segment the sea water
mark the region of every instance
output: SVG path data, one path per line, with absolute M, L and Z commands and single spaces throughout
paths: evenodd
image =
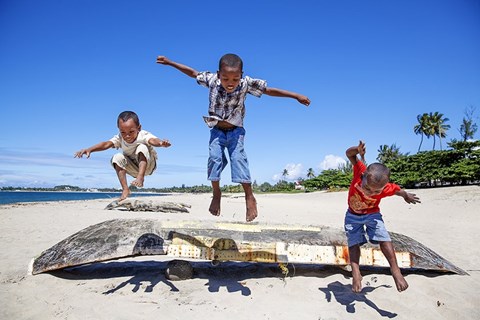
M 82 200 L 105 199 L 112 199 L 112 201 L 119 198 L 121 194 L 120 192 L 82 192 L 38 191 L 0 191 L 0 205 L 5 204 L 9 204 L 27 202 L 63 201 Z M 136 197 L 143 196 L 161 196 L 166 194 L 156 193 L 133 193 L 130 195 Z

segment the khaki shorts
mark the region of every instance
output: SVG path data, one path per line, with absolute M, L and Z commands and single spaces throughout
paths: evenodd
M 144 155 L 147 161 L 147 166 L 146 170 L 145 175 L 151 175 L 155 171 L 156 167 L 156 160 L 157 156 L 153 148 L 151 153 L 146 145 L 140 144 L 137 148 L 135 153 L 135 157 L 132 157 L 119 152 L 112 157 L 111 162 L 112 166 L 116 165 L 125 170 L 131 176 L 136 178 L 138 174 L 139 170 L 139 164 L 138 157 L 141 152 Z

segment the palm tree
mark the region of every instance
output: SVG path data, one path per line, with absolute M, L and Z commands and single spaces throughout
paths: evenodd
M 435 149 L 435 137 L 438 136 L 439 138 L 440 146 L 440 150 L 442 150 L 442 146 L 441 139 L 447 137 L 446 132 L 450 127 L 451 126 L 444 123 L 450 120 L 448 118 L 444 118 L 443 114 L 438 112 L 432 113 L 430 111 L 429 115 L 430 123 L 429 132 L 433 132 L 433 136 L 434 140 L 433 149 Z
M 309 178 L 310 179 L 315 177 L 315 174 L 313 168 L 309 168 L 307 172 L 307 178 Z
M 469 139 L 473 139 L 476 132 L 478 128 L 477 124 L 473 122 L 473 115 L 475 111 L 475 109 L 472 105 L 470 108 L 465 110 L 465 116 L 462 121 L 459 131 L 461 135 L 464 142 L 465 142 Z
M 282 175 L 282 176 L 284 179 L 285 181 L 285 177 L 288 176 L 289 173 L 287 169 L 284 169 Z
M 428 139 L 430 136 L 427 131 L 428 131 L 428 126 L 429 118 L 427 113 L 423 113 L 422 115 L 417 115 L 417 118 L 418 124 L 414 126 L 414 131 L 416 135 L 420 134 L 421 136 L 421 141 L 417 152 L 420 152 L 421 146 L 423 142 L 423 140 L 424 134 Z
M 398 148 L 395 143 L 390 146 L 386 145 L 381 145 L 377 151 L 378 152 L 377 161 L 384 164 L 384 163 L 392 161 L 397 159 L 401 157 L 402 155 L 400 152 L 399 146 Z

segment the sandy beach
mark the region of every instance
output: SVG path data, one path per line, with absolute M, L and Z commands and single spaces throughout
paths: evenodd
M 171 201 L 192 205 L 189 213 L 132 212 L 104 209 L 110 200 L 35 203 L 0 206 L 0 319 L 223 319 L 373 319 L 391 318 L 400 319 L 480 319 L 480 255 L 479 242 L 480 186 L 462 186 L 445 188 L 409 190 L 419 196 L 423 203 L 414 205 L 406 204 L 401 197 L 392 197 L 382 200 L 381 208 L 388 230 L 406 235 L 420 242 L 470 274 L 463 275 L 423 272 L 407 273 L 405 277 L 409 284 L 408 291 L 397 293 L 392 277 L 384 270 L 366 270 L 362 283 L 365 290 L 360 294 L 352 294 L 350 274 L 336 267 L 311 266 L 294 269 L 285 279 L 277 265 L 242 263 L 216 267 L 204 262 L 194 264 L 196 272 L 193 279 L 169 282 L 164 275 L 166 260 L 161 256 L 144 256 L 92 264 L 68 271 L 31 275 L 28 271 L 31 260 L 43 251 L 76 232 L 93 224 L 116 218 L 152 218 L 171 221 L 190 220 L 245 221 L 245 204 L 242 195 L 229 195 L 222 198 L 222 214 L 218 218 L 208 213 L 211 194 L 183 194 L 161 197 L 161 201 Z M 346 205 L 347 192 L 317 192 L 297 194 L 256 194 L 260 216 L 253 223 L 326 226 L 342 228 Z

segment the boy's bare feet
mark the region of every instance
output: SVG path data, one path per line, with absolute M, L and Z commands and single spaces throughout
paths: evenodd
M 253 221 L 256 218 L 258 214 L 257 209 L 257 205 L 255 197 L 252 195 L 247 197 L 246 198 L 246 221 L 249 222 Z
M 144 178 L 142 177 L 138 177 L 130 183 L 132 184 L 130 185 L 141 188 L 142 187 L 143 187 L 144 182 Z
M 221 205 L 221 195 L 222 195 L 220 187 L 220 181 L 212 181 L 213 196 L 209 209 L 210 213 L 215 216 L 219 216 L 221 211 L 220 209 Z
M 124 200 L 130 195 L 130 190 L 128 189 L 124 190 L 123 190 L 121 195 L 119 199 L 119 201 Z
M 215 216 L 219 216 L 220 214 L 221 195 L 222 194 L 216 195 L 214 193 L 209 209 L 210 213 Z
M 362 284 L 361 282 L 363 278 L 362 277 L 360 273 L 352 272 L 353 279 L 352 282 L 352 291 L 356 293 L 360 293 L 362 289 Z
M 393 277 L 398 291 L 401 292 L 407 289 L 408 288 L 408 284 L 402 274 L 398 271 L 399 272 L 392 272 L 392 275 Z

